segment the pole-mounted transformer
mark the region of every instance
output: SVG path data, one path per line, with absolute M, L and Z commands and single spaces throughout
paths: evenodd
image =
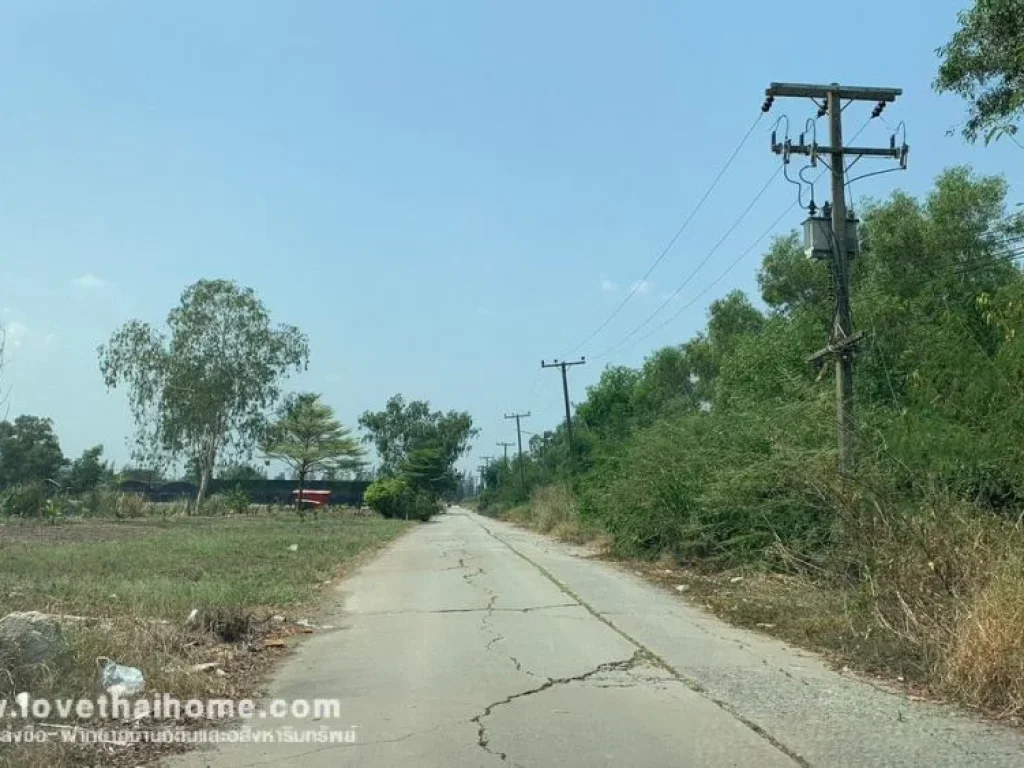
M 819 216 L 812 210 L 811 214 L 804 222 L 804 251 L 806 256 L 813 259 L 827 261 L 832 259 L 834 254 L 833 227 L 831 219 L 831 206 L 826 202 L 822 208 Z M 845 229 L 844 238 L 847 257 L 853 259 L 859 252 L 859 233 L 858 229 L 859 221 L 852 210 L 848 208 L 845 223 Z

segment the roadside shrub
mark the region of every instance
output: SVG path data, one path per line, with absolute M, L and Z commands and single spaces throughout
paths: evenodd
M 818 559 L 828 546 L 835 502 L 819 480 L 833 456 L 822 445 L 822 430 L 798 426 L 785 412 L 768 415 L 738 411 L 684 413 L 658 422 L 630 437 L 617 455 L 602 456 L 580 485 L 581 520 L 597 525 L 612 534 L 614 551 L 620 555 L 654 557 L 664 554 L 714 567 L 730 567 L 750 562 L 789 569 L 802 561 Z M 812 412 L 821 405 L 813 401 L 796 404 L 804 413 Z
M 406 518 L 421 521 L 426 521 L 430 519 L 435 515 L 440 513 L 442 508 L 439 500 L 421 491 L 412 490 L 406 503 L 407 511 Z
M 44 514 L 46 507 L 48 494 L 45 485 L 39 481 L 11 486 L 5 489 L 0 494 L 0 513 L 10 516 L 31 517 L 38 517 Z
M 369 507 L 386 518 L 395 518 L 403 516 L 404 501 L 410 490 L 407 482 L 400 478 L 382 478 L 371 484 L 364 493 L 364 501 Z
M 600 532 L 591 524 L 587 524 L 580 516 L 579 504 L 570 487 L 562 482 L 538 488 L 532 494 L 529 504 L 513 507 L 501 514 L 501 518 L 513 522 L 530 527 L 543 533 L 549 533 L 562 540 L 577 543 L 583 543 L 596 537 Z
M 404 478 L 383 478 L 368 486 L 364 496 L 364 501 L 369 507 L 386 518 L 397 518 L 421 520 L 427 520 L 440 511 L 440 503 L 423 492 L 414 490 Z

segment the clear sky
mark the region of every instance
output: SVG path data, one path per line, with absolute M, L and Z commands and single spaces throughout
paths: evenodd
M 184 2 L 7 0 L 0 10 L 0 320 L 8 329 L 8 412 L 52 417 L 67 455 L 99 442 L 119 464 L 128 458 L 132 427 L 123 395 L 105 392 L 95 348 L 130 317 L 161 323 L 185 286 L 200 278 L 229 277 L 255 289 L 278 319 L 306 330 L 312 346 L 311 369 L 287 386 L 320 391 L 347 424 L 397 391 L 443 408 L 469 409 L 482 431 L 467 466 L 515 433 L 503 412 L 533 410 L 525 429 L 550 429 L 562 415 L 558 372 L 538 370 L 540 358 L 565 354 L 599 325 L 674 233 L 758 113 L 766 85 L 774 80 L 903 87 L 905 96 L 884 113 L 890 124 L 907 121 L 911 169 L 855 184 L 854 195 L 882 196 L 896 186 L 923 193 L 943 166 L 965 163 L 1016 182 L 1024 168 L 1024 151 L 1006 141 L 985 149 L 945 134 L 962 119 L 963 103 L 931 91 L 937 48 L 954 31 L 958 0 L 842 4 L 803 9 L 768 2 L 410 1 Z M 705 257 L 776 167 L 764 119 L 708 202 L 634 300 L 582 353 L 597 355 L 620 340 Z M 709 301 L 737 287 L 751 291 L 761 249 L 756 249 L 663 330 L 571 373 L 575 400 L 608 362 L 635 364 L 656 347 L 687 339 L 703 325 Z M 793 201 L 794 189 L 779 178 L 677 299 L 690 303 Z M 778 101 L 770 117 L 789 113 L 795 130 L 813 110 L 809 103 Z M 887 143 L 889 129 L 874 120 L 858 143 Z M 855 105 L 847 111 L 847 136 L 861 126 L 871 105 Z M 800 226 L 801 212 L 795 209 L 777 230 Z M 829 34 L 842 27 L 842 48 L 830 45 Z

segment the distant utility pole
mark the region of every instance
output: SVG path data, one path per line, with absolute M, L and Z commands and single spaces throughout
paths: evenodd
M 811 143 L 805 143 L 805 134 L 800 135 L 799 143 L 793 143 L 788 137 L 782 142 L 777 142 L 773 131 L 772 151 L 782 156 L 783 163 L 788 164 L 792 154 L 807 155 L 811 166 L 821 162 L 831 171 L 831 221 L 828 220 L 828 207 L 823 208 L 823 217 L 816 217 L 812 206 L 811 216 L 805 223 L 805 244 L 808 255 L 830 260 L 834 278 L 836 298 L 834 317 L 828 346 L 812 355 L 808 360 L 819 367 L 827 357 L 834 357 L 836 374 L 838 466 L 841 476 L 846 476 L 852 468 L 853 382 L 853 352 L 864 334 L 854 333 L 850 305 L 850 277 L 849 260 L 858 250 L 855 218 L 848 216 L 844 190 L 845 158 L 881 157 L 895 159 L 905 169 L 909 147 L 904 143 L 897 147 L 894 135 L 887 148 L 842 146 L 842 110 L 854 101 L 876 102 L 870 117 L 878 117 L 886 106 L 902 94 L 902 89 L 808 84 L 770 83 L 762 111 L 769 111 L 776 97 L 810 98 L 818 108 L 818 117 L 828 114 L 830 122 L 829 145 L 819 145 L 812 130 Z
M 572 456 L 573 442 L 571 415 L 571 409 L 567 379 L 567 368 L 573 366 L 586 364 L 585 356 L 578 360 L 572 361 L 560 361 L 556 359 L 548 363 L 543 360 L 541 360 L 541 368 L 560 368 L 562 378 L 565 413 L 565 419 L 570 457 Z
M 504 449 L 504 461 L 507 466 L 507 458 L 508 448 L 516 444 L 512 442 L 507 442 L 499 441 L 495 444 Z
M 514 419 L 516 423 L 518 449 L 519 467 L 521 494 L 525 500 L 526 494 L 525 471 L 523 460 L 521 433 L 521 418 L 527 418 L 531 415 L 529 411 L 525 413 L 521 413 L 505 414 L 505 419 Z
M 480 474 L 481 484 L 486 489 L 485 472 L 489 463 L 494 457 L 488 456 L 480 456 L 481 462 L 478 468 Z

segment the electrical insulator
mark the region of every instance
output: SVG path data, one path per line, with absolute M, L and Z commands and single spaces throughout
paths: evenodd
M 768 95 L 762 105 L 761 110 L 763 113 L 767 113 L 771 108 L 775 97 L 772 95 Z

